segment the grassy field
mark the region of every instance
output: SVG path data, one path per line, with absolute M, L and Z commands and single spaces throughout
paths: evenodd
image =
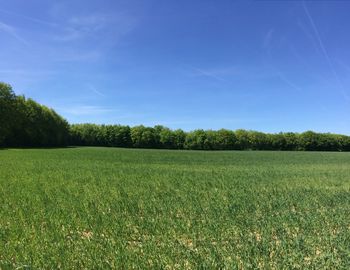
M 254 269 L 350 269 L 350 153 L 290 152 L 210 152 L 92 148 L 68 148 L 64 149 L 26 149 L 0 150 L 0 269 L 106 269 L 110 268 L 125 269 L 133 268 L 184 269 L 201 268 Z

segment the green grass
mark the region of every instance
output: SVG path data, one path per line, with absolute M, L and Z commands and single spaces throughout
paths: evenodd
M 109 269 L 150 268 L 167 269 L 216 268 L 237 269 L 350 269 L 350 153 L 290 152 L 210 152 L 120 149 L 104 148 L 69 148 L 65 149 L 54 149 L 0 150 L 0 269 Z

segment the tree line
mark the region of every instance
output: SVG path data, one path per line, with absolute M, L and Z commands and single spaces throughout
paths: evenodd
M 215 130 L 207 130 L 199 129 L 188 132 L 179 129 L 173 130 L 163 126 L 146 127 L 142 125 L 131 127 L 124 125 L 70 124 L 51 109 L 23 96 L 15 95 L 10 85 L 0 82 L 0 147 L 45 147 L 74 145 L 75 146 L 97 146 L 139 148 L 176 149 L 207 150 L 277 150 L 322 151 L 350 151 L 350 136 L 326 133 L 318 133 L 310 131 L 302 133 L 294 133 L 290 132 L 274 134 L 239 129 L 234 131 L 225 129 Z
M 235 131 L 225 129 L 215 130 L 207 130 L 199 129 L 185 133 L 182 129 L 172 130 L 163 126 L 158 125 L 154 127 L 146 127 L 142 125 L 133 127 L 118 125 L 75 124 L 70 127 L 70 140 L 71 145 L 92 146 L 127 147 L 142 148 L 175 149 L 208 150 L 274 150 L 325 151 L 350 151 L 350 136 L 325 133 L 318 133 L 310 131 L 302 133 L 291 133 L 293 132 L 273 134 L 244 130 L 240 129 Z
M 10 85 L 0 82 L 0 146 L 5 147 L 45 147 L 64 146 L 69 143 L 69 123 L 53 110 L 36 102 L 31 99 L 27 99 L 23 96 L 16 96 Z

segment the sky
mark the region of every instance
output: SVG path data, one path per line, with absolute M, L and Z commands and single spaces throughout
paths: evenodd
M 43 0 L 0 0 L 0 80 L 12 85 L 15 93 L 29 97 L 54 109 L 71 123 L 125 124 L 133 126 L 140 124 L 151 126 L 159 124 L 175 129 L 244 129 L 271 132 L 289 131 L 298 132 L 309 130 L 346 134 L 350 133 L 350 1 L 267 1 L 147 0 L 68 0 L 55 1 Z

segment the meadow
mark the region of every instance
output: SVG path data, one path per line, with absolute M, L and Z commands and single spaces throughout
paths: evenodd
M 350 269 L 350 153 L 326 152 L 220 151 L 145 150 L 89 147 L 76 148 L 0 150 L 0 269 L 220 269 Z

